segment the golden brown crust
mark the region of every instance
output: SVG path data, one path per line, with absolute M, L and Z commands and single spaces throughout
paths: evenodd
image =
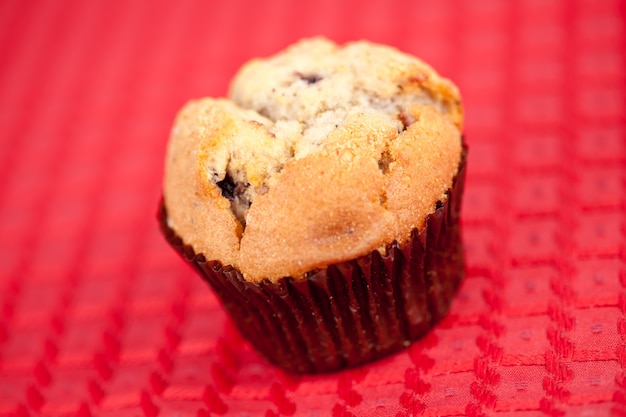
M 241 245 L 241 268 L 253 277 L 267 275 L 266 271 L 278 271 L 277 276 L 297 276 L 316 268 L 355 257 L 371 251 L 385 242 L 396 228 L 394 215 L 384 208 L 385 180 L 377 162 L 387 141 L 396 135 L 395 129 L 378 132 L 369 125 L 378 122 L 364 116 L 356 116 L 342 128 L 333 133 L 323 150 L 287 163 L 275 185 L 265 194 L 256 199 L 248 215 L 248 224 Z
M 426 217 L 444 197 L 460 164 L 461 148 L 462 107 L 456 86 L 440 77 L 426 64 L 388 48 L 360 42 L 341 48 L 327 41 L 318 39 L 299 43 L 272 61 L 255 61 L 245 66 L 234 80 L 230 100 L 205 99 L 189 103 L 177 117 L 168 146 L 164 186 L 164 198 L 171 226 L 198 254 L 237 267 L 249 281 L 276 280 L 284 276 L 298 277 L 311 270 L 354 258 L 396 241 L 405 242 L 414 228 L 421 229 Z M 285 81 L 306 71 L 307 60 L 335 65 L 332 70 L 342 72 L 348 65 L 347 57 L 356 61 L 353 70 L 366 73 L 355 77 L 358 88 L 350 84 L 348 78 L 311 67 L 306 77 L 321 76 L 325 80 Z M 285 87 L 267 85 L 273 73 Z M 360 104 L 346 105 L 346 98 Z
M 385 187 L 387 191 L 387 209 L 394 213 L 401 227 L 396 236 L 396 240 L 402 242 L 408 237 L 402 234 L 414 228 L 421 230 L 426 215 L 433 211 L 437 201 L 445 199 L 445 193 L 450 187 L 452 180 L 458 169 L 461 157 L 462 145 L 458 132 L 453 125 L 432 107 L 416 106 L 412 109 L 416 121 L 411 125 L 390 144 L 391 157 L 395 162 L 390 165 L 389 173 L 386 177 Z
M 200 248 L 211 259 L 221 259 L 226 264 L 233 264 L 237 262 L 241 226 L 235 219 L 229 208 L 229 202 L 222 197 L 217 187 L 207 183 L 203 171 L 201 154 L 209 142 L 218 136 L 218 132 L 228 128 L 228 117 L 213 110 L 207 102 L 192 102 L 185 106 L 178 115 L 168 145 L 165 168 L 164 185 L 164 202 L 169 212 L 169 217 L 175 225 L 177 231 L 187 242 L 196 242 L 195 247 Z M 207 242 L 219 242 L 219 244 L 211 244 Z

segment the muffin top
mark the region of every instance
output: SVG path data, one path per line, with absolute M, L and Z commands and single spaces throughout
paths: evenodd
M 307 272 L 385 248 L 395 240 L 401 244 L 408 240 L 413 229 L 423 229 L 427 215 L 435 211 L 437 203 L 445 199 L 461 160 L 463 112 L 458 88 L 422 61 L 392 48 L 361 41 L 340 46 L 323 38 L 301 40 L 273 57 L 253 60 L 243 66 L 233 79 L 227 98 L 206 98 L 192 101 L 185 105 L 176 118 L 167 148 L 164 183 L 164 199 L 169 225 L 195 252 L 239 269 L 248 281 L 276 280 L 286 276 L 298 278 Z

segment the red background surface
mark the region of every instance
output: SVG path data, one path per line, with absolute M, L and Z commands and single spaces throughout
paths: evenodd
M 625 115 L 626 5 L 619 0 L 341 1 L 84 1 L 4 0 L 0 2 L 0 416 L 308 416 L 583 416 L 626 415 L 626 119 Z M 423 58 L 460 85 L 467 107 L 466 137 L 470 150 L 463 218 L 468 274 L 448 318 L 427 337 L 401 353 L 359 369 L 315 377 L 291 377 L 266 364 L 236 333 L 208 287 L 177 257 L 158 233 L 156 219 L 165 144 L 175 112 L 190 98 L 224 95 L 232 73 L 249 57 L 272 54 L 300 37 L 318 34 L 340 41 L 363 38 L 393 45 Z

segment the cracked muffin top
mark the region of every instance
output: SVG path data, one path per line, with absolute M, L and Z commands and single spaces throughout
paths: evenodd
M 422 61 L 392 48 L 363 41 L 339 45 L 322 38 L 301 40 L 273 57 L 253 60 L 243 66 L 233 80 L 227 98 L 204 98 L 187 103 L 176 118 L 167 148 L 164 183 L 164 199 L 169 225 L 183 240 L 206 258 L 237 268 L 248 281 L 276 280 L 288 276 L 298 278 L 307 272 L 386 248 L 395 241 L 401 244 L 408 240 L 413 229 L 422 230 L 426 218 L 446 196 L 461 160 L 463 112 L 458 88 Z

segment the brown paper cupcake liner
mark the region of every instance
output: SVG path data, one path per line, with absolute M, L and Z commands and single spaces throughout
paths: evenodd
M 270 362 L 290 372 L 299 373 L 320 373 L 358 365 L 399 351 L 428 332 L 447 313 L 464 273 L 464 265 L 459 216 L 464 183 L 466 159 L 464 150 L 461 165 L 444 202 L 439 203 L 435 211 L 427 217 L 426 224 L 421 232 L 414 231 L 406 244 L 399 245 L 395 242 L 387 247 L 386 254 L 375 251 L 353 260 L 331 265 L 324 269 L 309 272 L 302 279 L 284 278 L 275 283 L 267 281 L 256 283 L 245 281 L 240 271 L 198 254 L 168 227 L 166 209 L 162 203 L 159 213 L 161 230 L 169 243 L 189 262 L 212 287 L 242 335 Z

